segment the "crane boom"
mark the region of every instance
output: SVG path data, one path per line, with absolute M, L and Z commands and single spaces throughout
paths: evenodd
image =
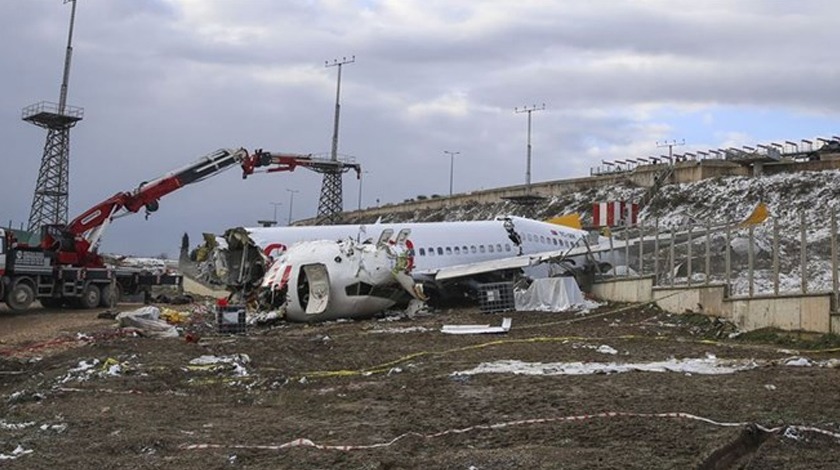
M 101 259 L 95 252 L 104 231 L 114 218 L 131 213 L 137 212 L 144 207 L 148 214 L 157 210 L 160 198 L 184 186 L 201 181 L 247 161 L 249 156 L 244 148 L 239 149 L 219 149 L 184 167 L 166 174 L 150 182 L 141 183 L 135 191 L 118 193 L 92 207 L 71 221 L 66 227 L 56 226 L 48 226 L 41 246 L 46 249 L 58 248 L 59 263 L 79 266 L 102 265 Z
M 97 204 L 76 217 L 67 226 L 57 225 L 46 225 L 41 245 L 45 251 L 54 251 L 59 264 L 80 267 L 100 267 L 104 265 L 96 250 L 103 234 L 113 219 L 145 208 L 147 216 L 158 209 L 160 198 L 187 185 L 198 182 L 238 165 L 242 168 L 243 179 L 254 173 L 256 168 L 265 168 L 265 172 L 294 171 L 298 166 L 321 172 L 355 170 L 358 178 L 361 170 L 360 164 L 316 158 L 309 155 L 265 152 L 261 148 L 250 155 L 244 148 L 236 149 L 220 149 L 200 158 L 192 163 L 149 182 L 143 182 L 132 192 L 120 192 Z
M 351 169 L 355 170 L 358 179 L 361 173 L 361 164 L 355 163 L 314 157 L 310 154 L 300 154 L 269 152 L 258 149 L 244 160 L 241 165 L 243 170 L 243 179 L 254 173 L 256 168 L 266 167 L 265 172 L 293 171 L 298 167 L 303 167 L 318 172 L 345 172 Z

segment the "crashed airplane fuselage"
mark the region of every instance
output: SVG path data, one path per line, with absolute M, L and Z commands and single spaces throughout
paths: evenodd
M 299 242 L 283 252 L 271 266 L 263 278 L 259 288 L 260 304 L 269 308 L 283 308 L 287 319 L 294 321 L 321 321 L 352 317 L 366 317 L 390 308 L 407 293 L 412 294 L 415 287 L 412 278 L 406 272 L 405 256 L 388 246 L 358 243 L 352 240 L 338 241 L 319 240 Z
M 574 251 L 580 257 L 584 252 L 585 231 L 549 223 L 516 217 L 503 217 L 495 220 L 451 222 L 256 228 L 229 229 L 223 237 L 205 236 L 206 244 L 197 251 L 198 264 L 188 267 L 182 265 L 186 274 L 223 285 L 268 308 L 283 308 L 287 319 L 298 321 L 320 321 L 338 318 L 366 317 L 388 308 L 400 300 L 435 298 L 461 295 L 476 283 L 510 279 L 514 272 L 541 267 L 544 275 L 549 271 L 542 264 L 564 258 Z

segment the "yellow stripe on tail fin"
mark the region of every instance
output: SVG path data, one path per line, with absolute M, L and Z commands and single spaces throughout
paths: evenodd
M 744 221 L 740 223 L 740 226 L 745 227 L 754 226 L 760 224 L 769 217 L 769 211 L 767 205 L 761 201 L 755 208 L 752 212 Z
M 582 229 L 582 225 L 579 213 L 572 213 L 548 219 L 546 222 L 554 224 L 568 227 L 576 229 Z

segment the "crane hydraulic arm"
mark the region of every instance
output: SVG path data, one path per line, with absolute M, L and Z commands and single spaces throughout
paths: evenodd
M 361 164 L 355 163 L 314 157 L 310 154 L 306 155 L 301 154 L 281 153 L 269 152 L 258 149 L 251 155 L 246 158 L 241 164 L 243 172 L 243 179 L 255 172 L 256 168 L 267 167 L 265 171 L 266 173 L 285 171 L 293 171 L 298 167 L 303 167 L 320 173 L 333 172 L 345 172 L 351 169 L 355 170 L 358 179 L 361 173 Z
M 59 263 L 80 266 L 98 266 L 102 264 L 101 258 L 96 254 L 96 248 L 105 229 L 115 217 L 137 212 L 144 207 L 148 214 L 157 210 L 160 198 L 184 186 L 204 180 L 236 165 L 244 165 L 249 159 L 248 151 L 241 149 L 219 149 L 182 168 L 169 173 L 149 182 L 142 183 L 133 192 L 120 192 L 92 207 L 71 221 L 66 227 L 56 226 L 48 226 L 42 242 L 42 248 L 57 251 Z

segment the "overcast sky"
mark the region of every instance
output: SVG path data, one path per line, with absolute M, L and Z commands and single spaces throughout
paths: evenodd
M 328 155 L 331 146 L 337 69 L 323 64 L 355 54 L 356 62 L 343 67 L 339 153 L 360 162 L 364 169 L 362 206 L 401 201 L 418 195 L 449 194 L 450 159 L 443 151 L 455 151 L 455 193 L 525 182 L 526 117 L 513 108 L 545 103 L 545 110 L 532 114 L 533 182 L 585 176 L 603 160 L 662 154 L 656 142 L 685 139 L 684 151 L 840 135 L 839 2 L 808 0 L 632 1 L 300 0 L 78 0 L 68 104 L 85 108 L 85 117 L 71 133 L 70 218 L 117 192 L 127 190 L 223 146 Z M 0 143 L 4 152 L 0 169 L 0 220 L 18 225 L 28 218 L 46 132 L 20 120 L 21 108 L 41 100 L 57 102 L 71 7 L 60 0 L 6 0 L 0 20 Z M 306 171 L 257 175 L 243 182 L 237 169 L 216 177 L 169 195 L 149 221 L 139 214 L 115 222 L 106 234 L 103 251 L 142 255 L 176 254 L 181 233 L 214 232 L 274 217 L 275 206 L 282 224 L 289 218 L 290 190 L 294 190 L 293 219 L 315 216 L 321 177 Z M 358 206 L 359 182 L 348 174 L 344 180 L 346 210 Z

